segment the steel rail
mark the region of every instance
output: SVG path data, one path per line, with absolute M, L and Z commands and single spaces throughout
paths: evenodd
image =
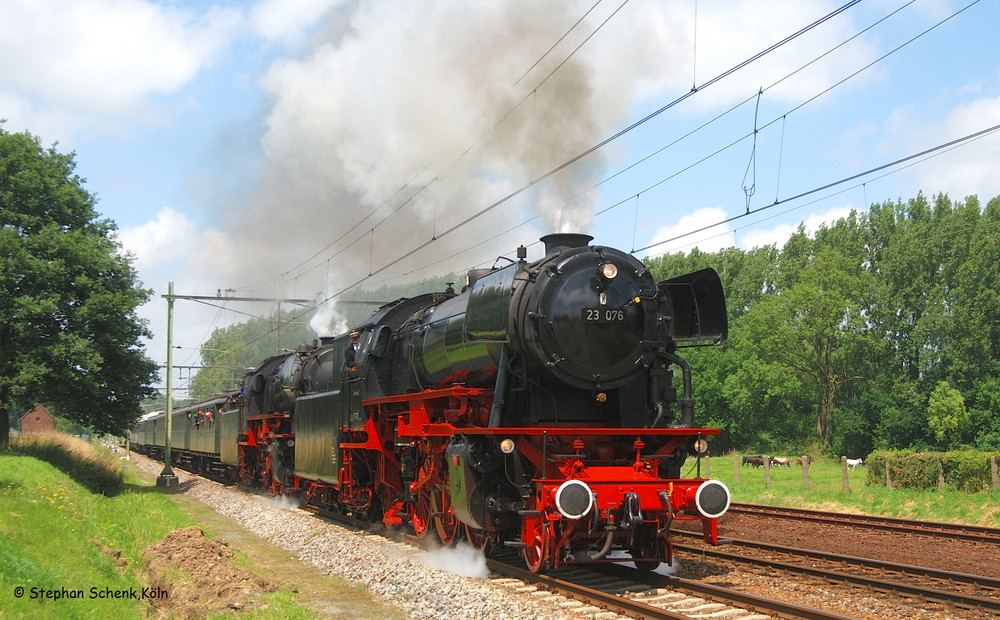
M 848 616 L 777 600 L 692 580 L 656 574 L 616 564 L 600 564 L 577 567 L 587 569 L 620 579 L 627 580 L 652 587 L 664 587 L 696 594 L 710 600 L 784 618 L 814 620 L 854 620 Z M 675 618 L 687 620 L 691 617 L 618 595 L 597 590 L 551 575 L 532 573 L 526 569 L 500 560 L 488 559 L 487 564 L 492 571 L 546 587 L 556 591 L 567 592 L 573 597 L 610 610 L 621 609 L 621 613 L 638 618 Z
M 940 580 L 956 582 L 1000 590 L 1000 579 L 981 575 L 961 573 L 940 569 L 904 564 L 801 548 L 747 540 L 726 538 L 719 543 L 754 549 L 787 554 L 840 563 L 848 563 L 868 568 L 898 572 L 906 574 Z M 702 533 L 672 529 L 671 534 L 695 538 L 700 538 Z M 684 545 L 684 549 L 707 549 L 708 547 L 689 547 Z
M 696 554 L 759 566 L 763 565 L 791 572 L 868 587 L 878 590 L 914 596 L 933 601 L 981 609 L 1000 611 L 1000 599 L 977 596 L 907 584 L 882 579 L 865 577 L 832 570 L 803 566 L 780 561 L 745 556 L 715 549 L 693 546 L 680 543 L 674 543 L 675 548 L 689 551 Z
M 493 572 L 551 589 L 562 593 L 566 593 L 573 598 L 607 610 L 639 618 L 682 620 L 690 620 L 687 616 L 591 588 L 545 574 L 533 573 L 524 568 L 497 559 L 487 559 L 487 567 Z
M 1000 529 L 981 526 L 913 520 L 878 516 L 762 505 L 733 503 L 728 512 L 735 513 L 794 519 L 834 524 L 863 526 L 869 528 L 945 537 L 988 543 L 1000 543 Z
M 850 616 L 796 604 L 791 602 L 773 599 L 694 580 L 670 576 L 665 576 L 627 567 L 619 564 L 602 564 L 595 566 L 595 570 L 619 578 L 629 578 L 654 587 L 668 587 L 677 590 L 692 592 L 710 600 L 743 606 L 747 609 L 783 618 L 815 620 L 851 620 Z

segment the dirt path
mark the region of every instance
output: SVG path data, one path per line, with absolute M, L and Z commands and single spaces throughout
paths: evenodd
M 376 599 L 362 587 L 351 583 L 340 577 L 326 575 L 249 531 L 230 518 L 220 515 L 199 501 L 183 494 L 183 484 L 181 490 L 161 491 L 181 507 L 200 527 L 176 530 L 162 541 L 153 545 L 144 553 L 151 575 L 150 584 L 170 591 L 170 598 L 156 601 L 159 612 L 177 617 L 195 617 L 215 612 L 260 609 L 260 595 L 269 591 L 284 590 L 295 594 L 295 601 L 309 608 L 320 617 L 405 619 L 405 613 Z M 155 477 L 135 465 L 132 470 L 151 484 Z

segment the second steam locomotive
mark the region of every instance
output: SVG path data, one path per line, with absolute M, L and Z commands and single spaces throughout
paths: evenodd
M 360 344 L 355 352 L 346 333 L 267 360 L 246 376 L 243 389 L 174 412 L 170 445 L 177 465 L 301 497 L 306 504 L 363 517 L 391 528 L 410 528 L 419 538 L 433 533 L 446 545 L 463 539 L 476 547 L 517 547 L 531 571 L 539 571 L 580 562 L 621 561 L 618 551 L 627 551 L 640 567 L 651 568 L 673 559 L 669 531 L 673 519 L 701 520 L 706 541 L 717 543 L 717 519 L 729 509 L 730 493 L 723 483 L 683 474 L 686 457 L 707 452 L 706 438 L 719 430 L 694 427 L 691 368 L 677 350 L 689 343 L 722 343 L 727 331 L 725 301 L 719 276 L 711 268 L 657 283 L 647 268 L 629 253 L 591 244 L 587 235 L 559 234 L 544 236 L 545 257 L 530 263 L 521 247 L 516 261 L 499 268 L 470 271 L 463 292 L 430 293 L 387 304 L 357 328 Z M 136 449 L 162 459 L 166 434 L 164 413 L 137 422 L 131 440 Z

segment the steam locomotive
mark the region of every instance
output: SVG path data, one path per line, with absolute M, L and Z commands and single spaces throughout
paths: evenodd
M 245 377 L 243 388 L 174 412 L 170 442 L 174 461 L 180 466 L 300 497 L 309 506 L 356 515 L 389 528 L 407 528 L 421 538 L 433 534 L 446 546 L 461 539 L 478 548 L 517 547 L 532 572 L 582 562 L 622 561 L 620 551 L 627 551 L 638 566 L 650 569 L 673 559 L 669 530 L 674 519 L 701 520 L 705 541 L 717 544 L 717 519 L 729 509 L 730 492 L 721 482 L 683 475 L 685 460 L 707 452 L 707 438 L 720 430 L 694 427 L 691 367 L 677 352 L 680 347 L 724 342 L 727 332 L 725 300 L 718 274 L 711 268 L 657 283 L 642 262 L 623 251 L 591 244 L 589 235 L 555 234 L 543 237 L 545 257 L 528 263 L 523 245 L 506 266 L 469 271 L 465 289 L 426 294 L 386 304 L 361 325 L 358 352 L 348 351 L 348 335 L 328 338 L 269 359 Z M 138 421 L 130 438 L 135 449 L 163 459 L 166 430 L 163 412 Z M 687 468 L 700 474 L 700 460 Z

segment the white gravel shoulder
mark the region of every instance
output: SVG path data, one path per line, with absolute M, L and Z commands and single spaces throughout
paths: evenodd
M 413 618 L 496 619 L 532 620 L 536 618 L 569 619 L 594 618 L 608 619 L 620 617 L 525 585 L 519 581 L 502 578 L 490 578 L 481 554 L 464 545 L 428 552 L 376 535 L 353 531 L 295 507 L 283 507 L 281 499 L 270 499 L 248 493 L 175 469 L 187 495 L 199 500 L 220 514 L 230 517 L 248 530 L 329 574 L 336 574 L 363 585 L 378 598 L 402 609 Z M 163 464 L 135 455 L 132 465 L 158 475 Z

